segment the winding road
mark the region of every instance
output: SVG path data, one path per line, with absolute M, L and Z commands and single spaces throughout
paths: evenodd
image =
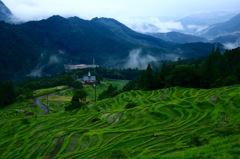
M 47 95 L 43 95 L 45 96 L 40 96 L 36 98 L 35 97 L 34 104 L 34 105 L 40 107 L 42 110 L 42 114 L 48 114 L 49 112 L 49 111 L 48 107 L 41 103 L 40 100 L 43 98 L 47 97 Z
M 58 93 L 62 93 L 73 89 L 74 88 L 70 88 L 68 89 L 67 89 L 55 92 L 54 93 L 50 93 L 46 95 L 40 96 L 34 99 L 34 106 L 37 106 L 41 108 L 42 110 L 42 114 L 48 114 L 49 112 L 48 106 L 45 105 L 40 102 L 41 99 L 44 98 L 49 98 L 47 97 Z

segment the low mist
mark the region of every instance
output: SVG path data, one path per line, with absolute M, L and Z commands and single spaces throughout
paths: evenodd
M 227 43 L 223 44 L 225 49 L 231 50 L 232 49 L 236 49 L 234 48 L 240 47 L 240 40 L 238 40 L 234 43 Z
M 182 22 L 178 22 L 171 20 L 162 20 L 158 17 L 140 17 L 136 18 L 132 18 L 124 19 L 122 20 L 124 24 L 125 24 L 132 29 L 138 32 L 145 33 L 164 33 L 172 31 L 182 31 L 184 30 L 184 26 L 180 23 Z
M 41 77 L 42 75 L 43 69 L 53 64 L 57 64 L 61 63 L 61 60 L 56 55 L 52 55 L 48 58 L 48 62 L 44 64 L 41 64 L 44 57 L 43 58 L 44 54 L 41 54 L 40 61 L 40 62 L 35 69 L 31 71 L 31 73 L 27 76 L 37 77 Z
M 129 54 L 126 64 L 123 66 L 126 68 L 131 68 L 146 69 L 148 64 L 152 62 L 156 62 L 157 60 L 156 58 L 151 55 L 147 54 L 148 55 L 141 55 L 142 53 L 142 49 L 134 49 L 129 52 Z

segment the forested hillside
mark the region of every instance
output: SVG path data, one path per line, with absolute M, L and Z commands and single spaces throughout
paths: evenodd
M 212 88 L 216 87 L 227 86 L 240 83 L 240 47 L 232 50 L 226 50 L 222 55 L 219 49 L 213 50 L 211 54 L 208 57 L 200 59 L 184 60 L 179 59 L 177 62 L 167 62 L 163 64 L 160 71 L 154 71 L 149 64 L 148 67 L 144 73 L 141 76 L 130 82 L 128 84 L 124 89 L 127 90 L 138 89 L 151 90 L 174 86 L 190 87 L 199 88 Z
M 95 18 L 91 20 L 84 20 L 77 17 L 65 18 L 58 16 L 53 16 L 47 19 L 38 21 L 32 21 L 15 25 L 1 22 L 0 26 L 1 28 L 0 37 L 2 42 L 0 45 L 0 57 L 1 62 L 0 67 L 0 73 L 4 75 L 0 77 L 0 80 L 7 80 L 19 78 L 28 75 L 32 76 L 51 75 L 59 73 L 64 71 L 64 64 L 79 64 L 83 63 L 88 64 L 92 64 L 92 59 L 95 58 L 96 63 L 99 65 L 109 67 L 125 67 L 126 61 L 131 60 L 129 56 L 139 56 L 139 58 L 151 57 L 152 60 L 174 60 L 178 58 L 190 58 L 208 55 L 216 44 L 206 43 L 199 43 L 177 44 L 172 43 L 147 35 L 135 32 L 119 22 L 113 19 L 107 18 Z M 131 54 L 137 49 L 141 50 L 139 54 Z M 217 45 L 222 48 L 221 44 Z
M 0 74 L 1 72 L 0 80 L 7 80 L 15 78 L 18 76 L 22 76 L 24 74 L 28 74 L 32 70 L 33 70 L 36 65 L 37 62 L 38 64 L 38 59 L 42 50 L 41 48 L 36 45 L 35 44 L 28 36 L 20 30 L 19 30 L 18 26 L 12 25 L 4 22 L 0 22 L 0 42 L 1 40 L 0 47 Z

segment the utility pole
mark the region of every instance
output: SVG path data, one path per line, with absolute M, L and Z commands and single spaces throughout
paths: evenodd
M 96 101 L 96 83 L 93 84 L 95 91 L 95 103 Z
M 48 106 L 48 93 L 47 95 L 47 108 Z

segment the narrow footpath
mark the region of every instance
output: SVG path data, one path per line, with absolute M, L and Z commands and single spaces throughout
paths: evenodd
M 42 96 L 40 96 L 36 98 L 35 97 L 34 104 L 34 105 L 40 107 L 42 110 L 42 114 L 48 114 L 49 112 L 49 111 L 48 107 L 41 103 L 40 101 L 42 98 L 46 98 L 48 96 L 46 95 Z
M 34 106 L 37 106 L 41 108 L 42 110 L 42 114 L 48 114 L 49 113 L 49 109 L 48 106 L 45 105 L 40 102 L 42 100 L 40 99 L 47 98 L 47 97 L 58 93 L 62 93 L 73 89 L 74 88 L 70 88 L 65 90 L 59 91 L 45 95 L 37 97 L 34 99 Z

